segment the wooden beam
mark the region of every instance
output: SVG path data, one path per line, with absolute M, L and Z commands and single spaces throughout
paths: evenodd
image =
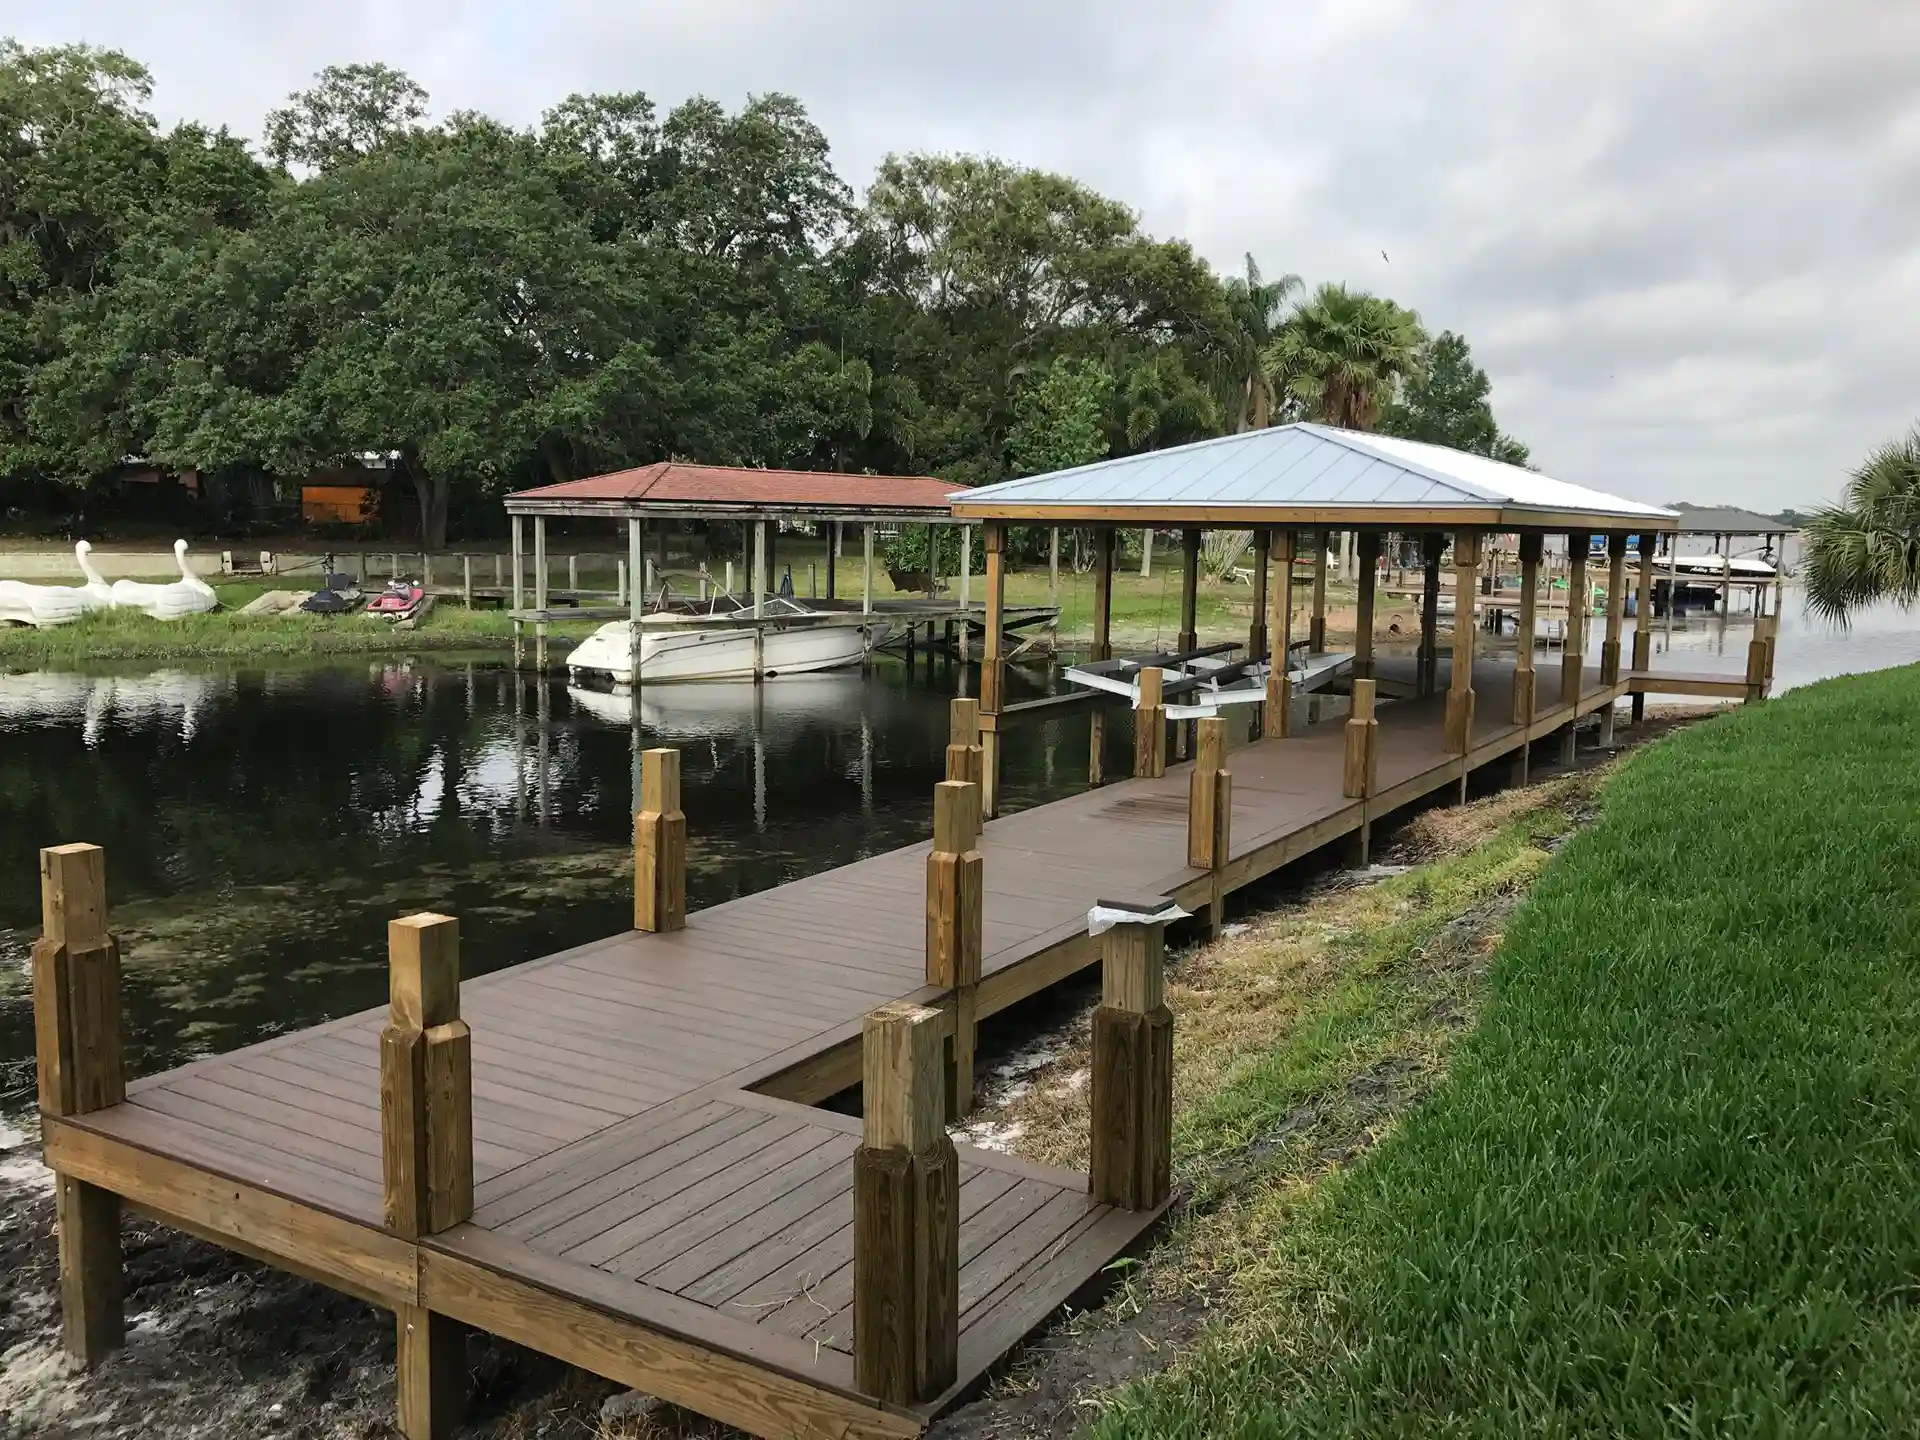
M 645 750 L 641 757 L 641 807 L 635 819 L 635 930 L 651 933 L 671 932 L 685 928 L 686 906 L 686 822 L 681 802 L 680 752 L 675 748 L 665 747 Z
M 900 1002 L 871 1013 L 863 1030 L 863 1140 L 855 1156 L 854 1285 L 855 1384 L 881 1401 L 905 1405 L 933 1398 L 956 1379 L 958 1353 L 958 1159 L 945 1130 L 941 1088 L 942 1017 L 935 1011 Z
M 946 751 L 945 780 L 977 785 L 982 784 L 983 754 L 981 742 L 980 701 L 960 696 L 950 701 L 950 739 Z
M 1620 678 L 1623 624 L 1626 586 L 1625 569 L 1627 536 L 1626 532 L 1613 532 L 1608 535 L 1608 591 L 1605 636 L 1602 647 L 1601 666 L 1602 682 L 1609 685 L 1617 684 Z
M 1353 674 L 1360 678 L 1371 678 L 1373 671 L 1374 634 L 1379 559 L 1381 546 L 1380 531 L 1362 530 L 1357 537 L 1357 598 Z
M 1093 626 L 1090 659 L 1095 662 L 1111 658 L 1110 633 L 1112 581 L 1116 543 L 1116 530 L 1111 526 L 1101 526 L 1095 532 Z M 1106 718 L 1103 712 L 1097 710 L 1090 718 L 1089 749 L 1089 785 L 1096 788 L 1104 782 L 1103 756 Z
M 934 836 L 926 867 L 925 983 L 951 992 L 953 1077 L 949 1106 L 953 1119 L 969 1114 L 973 1101 L 977 1006 L 983 950 L 984 860 L 977 847 L 980 830 L 980 791 L 972 783 L 950 780 L 935 786 Z
M 1309 653 L 1320 654 L 1326 651 L 1327 561 L 1330 533 L 1327 529 L 1315 531 L 1315 549 L 1312 588 L 1312 608 L 1308 634 Z
M 981 710 L 995 717 L 1003 707 L 1004 685 L 1004 637 L 1005 527 L 992 521 L 983 527 L 985 554 L 985 629 L 980 674 Z M 983 766 L 980 795 L 983 816 L 991 818 L 998 814 L 1000 742 L 997 726 L 989 725 L 983 733 Z
M 1362 678 L 1354 680 L 1352 686 L 1352 711 L 1344 732 L 1343 795 L 1349 798 L 1364 798 L 1373 795 L 1377 782 L 1378 723 L 1375 715 L 1376 681 Z
M 1181 584 L 1181 604 L 1178 648 L 1183 651 L 1197 648 L 1197 586 L 1199 577 L 1201 530 L 1194 526 L 1181 530 L 1183 565 Z
M 1537 636 L 1539 570 L 1543 549 L 1543 537 L 1535 534 L 1521 536 L 1519 551 L 1521 568 L 1520 599 L 1516 628 L 1517 657 L 1512 699 L 1512 723 L 1523 727 L 1531 724 L 1536 710 L 1537 678 L 1535 655 Z
M 1090 1189 L 1093 1200 L 1135 1211 L 1155 1210 L 1170 1194 L 1172 1122 L 1171 1098 L 1173 1019 L 1164 1002 L 1164 922 L 1141 920 L 1116 923 L 1103 937 L 1102 999 L 1092 1020 Z
M 1138 692 L 1134 714 L 1135 740 L 1134 774 L 1136 778 L 1156 778 L 1166 773 L 1165 711 L 1162 698 L 1164 674 L 1157 666 L 1145 666 L 1138 673 Z
M 108 932 L 103 849 L 93 845 L 68 844 L 39 851 L 42 933 L 32 952 L 37 1088 L 43 1126 L 57 1119 L 107 1109 L 124 1101 L 125 1087 L 120 1008 L 120 958 L 117 940 Z M 63 1348 L 78 1364 L 91 1368 L 120 1346 L 125 1338 L 119 1195 L 61 1167 L 50 1153 L 47 1162 L 54 1171 Z
M 1281 529 L 1272 536 L 1271 554 L 1278 567 L 1270 602 L 1270 631 L 1272 642 L 1264 705 L 1263 730 L 1268 736 L 1284 738 L 1291 734 L 1291 706 L 1292 688 L 1289 667 L 1289 656 L 1291 641 L 1292 579 L 1296 537 L 1291 530 Z
M 1477 632 L 1476 609 L 1481 540 L 1478 532 L 1462 531 L 1454 536 L 1454 589 L 1453 652 L 1444 731 L 1444 745 L 1448 754 L 1465 754 L 1471 747 L 1475 705 L 1472 677 Z

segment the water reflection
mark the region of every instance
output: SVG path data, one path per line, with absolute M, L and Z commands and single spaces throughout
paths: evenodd
M 21 1106 L 30 1088 L 31 1028 L 26 956 L 38 923 L 36 848 L 72 838 L 105 845 L 115 922 L 127 941 L 127 1028 L 134 1066 L 142 1071 L 377 1003 L 384 997 L 384 926 L 390 916 L 429 907 L 462 917 L 464 966 L 473 974 L 606 935 L 631 925 L 630 815 L 635 740 L 628 701 L 514 673 L 495 660 L 382 662 L 0 676 L 0 1064 L 10 1067 L 0 1106 Z M 966 672 L 922 655 L 914 665 L 887 658 L 871 672 L 783 678 L 764 685 L 658 687 L 642 695 L 640 743 L 679 746 L 690 835 L 690 903 L 700 907 L 918 839 L 926 833 L 947 739 L 947 700 Z M 1079 717 L 1012 736 L 1005 765 L 1009 805 L 1032 804 L 1085 786 L 1087 721 Z M 1013 675 L 1015 698 L 1054 684 L 1043 669 Z M 1113 725 L 1109 774 L 1131 744 L 1124 725 Z

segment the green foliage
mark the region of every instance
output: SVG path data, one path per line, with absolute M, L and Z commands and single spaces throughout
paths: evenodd
M 1116 1437 L 1871 1435 L 1904 1434 L 1920 1400 L 1920 1327 L 1912 1281 L 1920 1259 L 1920 763 L 1920 666 L 1815 685 L 1693 728 L 1634 757 L 1604 791 L 1601 818 L 1558 852 L 1509 924 L 1489 977 L 1491 1000 L 1441 1088 L 1370 1155 L 1300 1206 L 1246 1284 L 1246 1327 L 1216 1332 L 1189 1361 L 1128 1392 L 1093 1431 Z
M 1840 504 L 1813 512 L 1804 522 L 1805 574 L 1808 604 L 1816 613 L 1841 622 L 1856 608 L 1887 598 L 1910 608 L 1920 597 L 1920 426 L 1906 436 L 1877 449 L 1851 477 Z
M 1372 430 L 1400 384 L 1420 377 L 1427 337 L 1416 314 L 1387 299 L 1325 283 L 1287 319 L 1263 354 L 1266 370 L 1283 402 L 1297 408 L 1301 417 L 1353 429 Z
M 1235 384 L 1236 433 L 1251 428 L 1264 428 L 1272 422 L 1276 408 L 1272 382 L 1260 358 L 1279 331 L 1286 303 L 1300 294 L 1304 284 L 1298 274 L 1288 273 L 1266 282 L 1252 254 L 1245 255 L 1245 276 L 1228 276 L 1221 284 L 1233 326 L 1228 340 Z
M 269 113 L 265 123 L 266 154 L 282 167 L 295 164 L 323 170 L 370 154 L 382 146 L 418 128 L 427 111 L 428 93 L 409 77 L 380 63 L 326 67 L 316 78 L 316 86 L 291 96 L 286 107 Z
M 1104 457 L 1108 451 L 1107 414 L 1112 402 L 1114 376 L 1096 361 L 1057 357 L 1037 383 L 1022 390 L 1015 404 L 1016 417 L 1009 436 L 1009 457 L 1012 473 L 1019 476 L 1043 474 L 1087 464 Z
M 1500 431 L 1488 399 L 1491 387 L 1486 373 L 1475 365 L 1466 339 L 1447 330 L 1426 344 L 1417 373 L 1403 386 L 1399 398 L 1387 406 L 1379 422 L 1383 433 L 1450 447 L 1524 466 L 1529 448 Z

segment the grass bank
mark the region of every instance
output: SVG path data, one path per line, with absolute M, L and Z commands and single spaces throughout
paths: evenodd
M 512 624 L 499 610 L 471 610 L 443 602 L 413 630 L 399 630 L 387 622 L 360 614 L 333 616 L 249 616 L 237 612 L 272 585 L 247 582 L 216 585 L 222 609 L 169 622 L 124 610 L 100 611 L 57 628 L 0 627 L 0 671 L 57 667 L 98 660 L 247 658 L 499 648 L 511 645 Z M 561 649 L 570 646 L 595 628 L 590 621 L 553 625 Z
M 1630 759 L 1603 792 L 1599 820 L 1567 843 L 1507 925 L 1487 976 L 1488 1005 L 1436 1091 L 1361 1160 L 1312 1185 L 1292 1171 L 1259 1178 L 1193 1228 L 1194 1251 L 1215 1258 L 1223 1317 L 1175 1365 L 1122 1393 L 1092 1425 L 1096 1437 L 1474 1435 L 1903 1434 L 1920 1405 L 1920 1331 L 1914 1303 L 1920 1227 L 1920 667 L 1824 683 L 1690 729 Z M 1235 1062 L 1221 1090 L 1182 1122 L 1191 1145 L 1241 1139 L 1277 1115 L 1330 1024 L 1302 1016 L 1278 1052 Z

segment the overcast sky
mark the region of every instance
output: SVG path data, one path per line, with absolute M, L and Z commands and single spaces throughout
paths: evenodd
M 644 89 L 664 107 L 699 92 L 735 106 L 752 92 L 799 95 L 831 139 L 840 173 L 861 190 L 888 150 L 974 150 L 1072 174 L 1138 209 L 1151 234 L 1184 237 L 1223 270 L 1250 250 L 1269 274 L 1288 270 L 1390 293 L 1437 329 L 1461 330 L 1493 378 L 1496 413 L 1549 474 L 1640 498 L 1778 507 L 1830 498 L 1867 449 L 1902 432 L 1920 411 L 1920 5 L 1908 0 L 1295 0 L 1108 0 L 815 0 L 548 0 L 418 0 L 278 6 L 227 0 L 69 0 L 59 7 L 0 0 L 0 29 L 32 44 L 78 40 L 125 49 L 153 69 L 161 120 L 191 117 L 257 136 L 262 115 L 327 63 L 381 59 L 428 87 L 437 113 L 468 107 L 524 124 L 571 90 Z

